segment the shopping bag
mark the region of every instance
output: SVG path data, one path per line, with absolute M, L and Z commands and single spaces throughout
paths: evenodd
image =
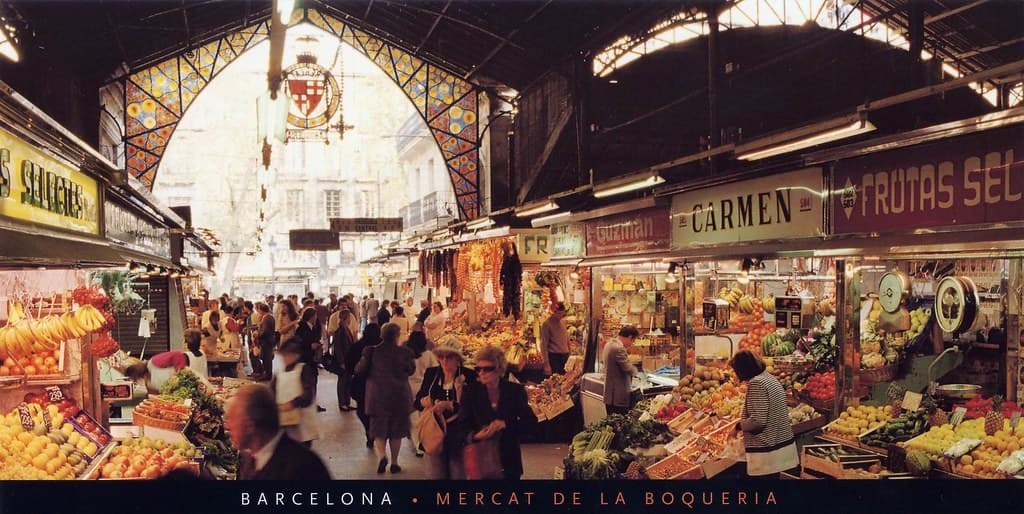
M 282 405 L 278 405 L 279 413 L 279 425 L 283 427 L 292 426 L 297 426 L 300 422 L 301 409 L 293 408 L 289 410 L 282 410 Z
M 424 410 L 417 420 L 416 428 L 419 440 L 425 452 L 431 455 L 438 455 L 442 453 L 447 427 L 446 422 L 442 416 L 439 416 L 431 410 Z
M 466 478 L 471 480 L 490 479 L 499 479 L 503 477 L 503 468 L 501 463 L 497 437 L 467 444 L 463 450 L 463 456 Z

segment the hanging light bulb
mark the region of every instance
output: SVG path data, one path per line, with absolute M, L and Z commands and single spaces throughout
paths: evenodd
M 666 284 L 675 284 L 678 279 L 677 273 L 678 267 L 678 263 L 672 262 L 669 267 L 665 280 Z
M 580 280 L 580 275 L 578 270 L 578 266 L 574 266 L 573 270 L 570 272 L 569 276 L 571 280 L 576 281 Z

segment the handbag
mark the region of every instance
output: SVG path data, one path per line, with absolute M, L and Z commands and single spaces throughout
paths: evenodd
M 432 410 L 425 410 L 420 414 L 415 427 L 421 444 L 425 453 L 432 455 L 440 455 L 444 446 L 444 441 L 447 429 L 447 424 L 443 416 L 439 416 Z
M 251 350 L 253 356 L 256 357 L 260 357 L 262 352 L 260 344 L 254 344 L 256 345 L 252 345 Z
M 492 479 L 498 479 L 503 478 L 503 467 L 501 463 L 497 436 L 489 439 L 469 443 L 463 449 L 463 456 L 466 478 L 471 480 Z
M 295 408 L 288 410 L 282 410 L 282 405 L 278 405 L 279 415 L 279 422 L 280 426 L 297 426 L 300 422 L 300 417 L 301 413 L 300 409 Z

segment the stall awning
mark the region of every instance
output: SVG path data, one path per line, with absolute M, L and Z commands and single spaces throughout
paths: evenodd
M 158 266 L 175 269 L 183 267 L 167 259 L 126 248 L 120 247 L 116 244 L 112 244 L 113 248 L 121 255 L 121 263 L 128 261 L 133 261 L 145 264 Z
M 105 241 L 39 232 L 29 233 L 16 230 L 10 230 L 0 227 L 0 267 L 43 266 L 88 267 L 123 266 L 129 259 L 113 248 Z

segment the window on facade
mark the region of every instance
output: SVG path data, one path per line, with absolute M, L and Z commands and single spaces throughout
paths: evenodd
M 327 218 L 333 218 L 342 217 L 342 192 L 339 190 L 326 190 L 324 193 L 324 211 Z
M 376 213 L 376 205 L 371 195 L 371 192 L 365 190 L 360 192 L 357 202 L 357 209 L 361 217 L 375 217 Z
M 285 213 L 286 219 L 291 222 L 301 224 L 303 220 L 303 191 L 298 189 L 286 190 Z
M 340 253 L 342 259 L 350 259 L 355 257 L 355 242 L 352 240 L 342 240 Z

